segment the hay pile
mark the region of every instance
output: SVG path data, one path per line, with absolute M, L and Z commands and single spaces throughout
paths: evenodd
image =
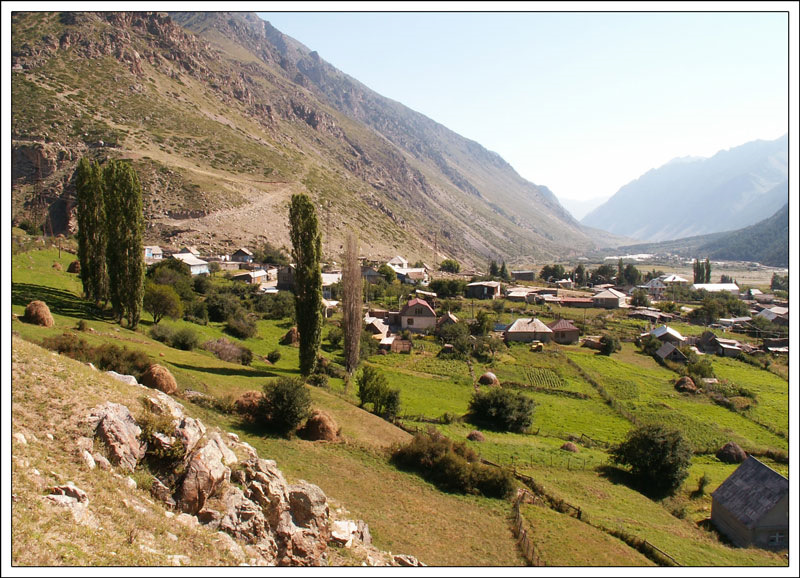
M 684 376 L 677 381 L 675 385 L 675 389 L 680 392 L 692 393 L 696 393 L 698 390 L 693 380 L 689 376 Z
M 473 430 L 466 436 L 468 440 L 477 442 L 481 442 L 485 441 L 485 437 L 480 431 L 474 430 Z
M 499 381 L 495 374 L 491 372 L 487 372 L 480 376 L 478 382 L 482 385 L 500 385 Z
M 576 453 L 580 450 L 578 448 L 574 443 L 570 442 L 565 442 L 560 448 L 560 449 L 571 452 Z
M 326 441 L 338 441 L 341 429 L 332 417 L 326 412 L 319 410 L 314 410 L 311 416 L 303 427 L 299 433 L 304 439 L 315 441 L 323 440 Z
M 53 262 L 52 268 L 57 271 L 62 271 L 62 265 L 58 262 Z
M 235 402 L 236 411 L 241 415 L 249 417 L 255 416 L 262 400 L 264 396 L 262 392 L 254 390 L 250 390 L 242 394 Z
M 54 320 L 46 303 L 42 301 L 37 300 L 29 303 L 26 308 L 24 318 L 26 322 L 47 327 L 52 327 L 54 324 Z
M 157 364 L 151 364 L 140 378 L 140 383 L 144 385 L 161 391 L 169 395 L 174 394 L 177 390 L 177 382 L 167 368 Z
M 299 345 L 299 332 L 297 327 L 292 327 L 284 336 L 281 340 L 281 345 Z
M 70 263 L 67 269 L 67 272 L 70 273 L 79 274 L 81 269 L 80 262 L 81 261 L 75 260 Z
M 739 446 L 734 442 L 728 442 L 714 454 L 721 462 L 733 464 L 734 463 L 741 463 L 747 459 L 747 453 Z

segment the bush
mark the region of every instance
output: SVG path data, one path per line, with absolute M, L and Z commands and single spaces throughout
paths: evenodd
M 314 373 L 308 377 L 307 381 L 311 386 L 319 387 L 328 388 L 328 376 L 324 374 L 320 373 Z
M 220 339 L 207 341 L 203 344 L 203 348 L 214 353 L 221 360 L 234 363 L 239 363 L 243 365 L 248 365 L 252 362 L 253 356 L 252 351 L 248 348 L 230 341 L 224 338 L 218 338 Z
M 614 463 L 630 466 L 631 473 L 643 489 L 654 494 L 673 494 L 680 486 L 688 474 L 688 469 L 691 463 L 692 449 L 679 431 L 665 428 L 659 425 L 645 425 L 630 431 L 625 440 L 612 448 L 610 453 Z
M 187 351 L 191 351 L 199 345 L 199 335 L 192 329 L 188 327 L 177 330 L 174 334 L 169 344 L 169 345 L 175 348 Z
M 295 303 L 293 293 L 288 291 L 281 291 L 274 294 L 263 294 L 258 297 L 255 302 L 255 310 L 263 315 L 266 319 L 283 319 L 285 318 L 294 319 L 295 311 Z
M 281 353 L 277 349 L 272 351 L 267 354 L 267 360 L 271 363 L 273 364 L 280 360 L 281 356 Z
M 235 337 L 242 339 L 247 339 L 256 336 L 257 332 L 257 327 L 254 321 L 246 317 L 238 318 L 234 317 L 228 319 L 225 326 L 225 332 Z
M 143 352 L 135 350 L 129 350 L 125 347 L 121 348 L 112 344 L 104 344 L 92 350 L 90 361 L 99 369 L 105 371 L 111 370 L 121 374 L 134 375 L 138 380 L 147 369 L 153 361 Z
M 76 338 L 73 334 L 65 333 L 62 335 L 44 338 L 41 345 L 45 348 L 67 356 L 80 361 L 87 362 L 91 361 L 91 349 L 86 341 L 81 338 Z
M 378 370 L 369 366 L 365 366 L 357 378 L 358 390 L 357 394 L 360 402 L 360 407 L 364 407 L 367 403 L 373 406 L 372 412 L 388 420 L 394 419 L 399 411 L 400 407 L 400 403 L 399 390 L 390 390 L 385 376 Z
M 338 327 L 332 327 L 329 331 L 327 337 L 328 342 L 334 347 L 338 348 L 343 338 L 344 333 L 342 329 Z
M 311 405 L 311 396 L 302 379 L 298 378 L 280 377 L 265 385 L 263 391 L 264 395 L 259 406 L 260 419 L 267 428 L 282 435 L 289 436 L 299 425 L 303 421 L 309 417 Z
M 444 259 L 441 263 L 438 270 L 453 273 L 458 273 L 460 270 L 460 264 L 456 261 L 452 259 Z
M 617 351 L 621 350 L 621 345 L 617 337 L 609 334 L 606 334 L 601 337 L 600 342 L 601 346 L 600 351 L 601 354 L 609 356 Z
M 443 491 L 473 494 L 482 494 L 489 497 L 504 498 L 510 494 L 514 486 L 513 478 L 507 471 L 486 466 L 479 463 L 479 455 L 462 442 L 456 443 L 433 430 L 416 434 L 409 444 L 395 448 L 392 455 L 392 462 L 400 468 L 417 472 Z
M 213 293 L 207 297 L 205 303 L 207 308 L 209 320 L 215 322 L 223 322 L 232 317 L 240 317 L 244 314 L 240 299 L 229 293 Z
M 150 337 L 160 342 L 170 345 L 174 336 L 175 331 L 171 327 L 159 325 L 153 325 L 149 332 Z
M 204 301 L 194 300 L 185 305 L 184 312 L 184 320 L 200 325 L 204 326 L 208 324 L 209 320 L 208 310 Z
M 76 329 L 80 331 L 86 331 L 90 328 L 89 327 L 87 323 L 84 319 L 80 319 L 77 323 L 76 325 Z
M 482 425 L 488 428 L 500 431 L 523 432 L 531 425 L 533 412 L 535 405 L 533 400 L 521 393 L 495 387 L 485 392 L 478 392 L 474 393 L 469 405 L 469 419 L 477 425 Z

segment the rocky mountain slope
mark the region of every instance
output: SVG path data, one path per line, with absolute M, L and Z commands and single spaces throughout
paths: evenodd
M 359 231 L 364 255 L 386 257 L 402 252 L 411 259 L 440 260 L 444 255 L 483 265 L 488 257 L 523 262 L 571 255 L 600 244 L 614 244 L 611 236 L 584 228 L 564 210 L 550 191 L 522 179 L 502 158 L 406 107 L 381 96 L 326 63 L 320 56 L 249 13 L 14 13 L 12 19 L 12 170 L 13 218 L 43 219 L 47 213 L 55 231 L 69 229 L 72 210 L 72 174 L 80 156 L 132 158 L 144 184 L 148 242 L 179 245 L 188 241 L 211 253 L 266 241 L 288 245 L 287 206 L 291 193 L 308 192 L 320 206 L 324 251 L 334 259 L 348 230 Z
M 582 224 L 603 229 L 612 233 L 650 241 L 661 241 L 723 231 L 730 231 L 751 225 L 771 216 L 788 201 L 788 134 L 773 141 L 754 141 L 719 153 L 708 159 L 689 158 L 676 160 L 649 172 L 621 188 L 612 198 L 582 219 Z

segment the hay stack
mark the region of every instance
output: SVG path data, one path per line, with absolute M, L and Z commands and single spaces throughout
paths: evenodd
M 485 441 L 485 437 L 480 431 L 474 430 L 467 435 L 467 439 L 471 441 L 480 442 L 481 442 Z
M 67 273 L 79 274 L 81 269 L 80 265 L 80 261 L 76 260 L 70 263 L 67 269 Z
M 62 265 L 58 262 L 53 262 L 52 268 L 57 271 L 62 271 Z
M 684 376 L 677 381 L 675 385 L 675 389 L 680 392 L 693 393 L 697 393 L 698 389 L 692 379 L 688 376 Z
M 478 381 L 482 385 L 500 385 L 499 381 L 495 374 L 491 372 L 487 372 L 480 376 Z
M 140 383 L 144 385 L 161 391 L 169 395 L 174 394 L 177 390 L 177 383 L 169 370 L 162 366 L 157 364 L 151 364 L 140 378 Z
M 281 340 L 281 345 L 299 345 L 299 332 L 297 327 L 292 327 L 284 336 Z
M 315 409 L 300 432 L 300 435 L 305 439 L 313 441 L 317 441 L 321 440 L 328 441 L 337 441 L 339 438 L 340 429 L 334 419 L 326 412 Z
M 26 322 L 47 327 L 52 327 L 54 324 L 54 320 L 46 303 L 42 301 L 37 300 L 29 303 L 26 308 L 24 318 Z
M 256 414 L 264 394 L 259 391 L 252 390 L 244 392 L 235 402 L 236 411 L 241 415 L 253 417 Z
M 580 450 L 578 448 L 574 443 L 570 442 L 566 442 L 559 448 L 561 449 L 569 452 L 576 453 Z
M 741 463 L 747 459 L 747 453 L 739 446 L 734 442 L 728 442 L 716 452 L 716 457 L 721 461 L 727 463 Z

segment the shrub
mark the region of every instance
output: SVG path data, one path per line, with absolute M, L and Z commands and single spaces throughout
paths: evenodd
M 417 433 L 409 443 L 395 448 L 392 454 L 392 462 L 400 468 L 417 472 L 444 491 L 475 494 L 479 493 L 489 497 L 504 498 L 513 490 L 514 484 L 512 476 L 504 470 L 491 468 L 479 463 L 479 455 L 462 442 L 456 443 L 434 430 L 423 433 Z
M 357 379 L 358 390 L 357 393 L 360 403 L 360 407 L 364 407 L 367 403 L 373 406 L 372 413 L 388 419 L 393 419 L 399 411 L 400 402 L 399 399 L 399 390 L 390 390 L 385 376 L 378 370 L 369 366 L 365 366 L 362 370 Z
M 234 317 L 228 319 L 225 326 L 225 332 L 226 332 L 233 336 L 241 339 L 245 339 L 253 337 L 257 334 L 257 327 L 254 321 L 246 317 L 238 318 Z
M 213 293 L 207 297 L 205 303 L 207 308 L 209 320 L 215 322 L 223 322 L 232 317 L 238 317 L 243 315 L 241 301 L 233 295 L 228 293 Z
M 617 351 L 621 350 L 621 345 L 618 338 L 612 335 L 606 334 L 601 337 L 600 342 L 601 345 L 600 350 L 601 354 L 609 356 Z
M 42 346 L 48 349 L 80 361 L 87 362 L 91 360 L 91 349 L 88 344 L 84 339 L 76 337 L 68 333 L 61 334 L 63 335 L 43 338 Z
M 280 360 L 281 356 L 281 353 L 277 349 L 272 351 L 267 354 L 267 360 L 271 363 L 273 364 Z
M 175 348 L 188 351 L 191 351 L 199 345 L 199 336 L 192 328 L 187 327 L 177 330 L 173 335 L 169 345 Z
M 214 353 L 221 360 L 233 363 L 239 363 L 243 365 L 248 365 L 252 362 L 253 356 L 252 351 L 248 348 L 230 341 L 224 338 L 218 338 L 220 339 L 207 341 L 203 344 L 203 348 Z
M 688 469 L 691 463 L 692 449 L 679 431 L 665 428 L 659 425 L 645 425 L 630 431 L 625 440 L 611 449 L 611 458 L 615 463 L 630 466 L 631 473 L 644 489 L 657 494 L 672 494 L 678 489 L 688 474 Z
M 194 300 L 185 305 L 184 314 L 184 319 L 187 321 L 204 326 L 208 324 L 209 320 L 208 310 L 204 301 Z
M 149 409 L 145 409 L 143 413 L 138 416 L 136 420 L 141 430 L 139 437 L 140 441 L 145 442 L 147 446 L 145 457 L 149 464 L 157 470 L 168 470 L 182 460 L 185 454 L 185 446 L 181 440 L 172 436 L 174 429 L 171 414 L 158 414 Z M 170 444 L 163 443 L 155 434 L 170 437 Z
M 329 343 L 334 347 L 339 347 L 342 340 L 344 334 L 342 329 L 338 327 L 332 327 L 329 331 L 327 337 Z
M 453 273 L 458 273 L 460 270 L 460 264 L 456 261 L 452 259 L 444 259 L 441 263 L 438 270 Z
M 296 429 L 298 425 L 310 415 L 311 397 L 302 379 L 298 378 L 280 377 L 264 386 L 264 395 L 259 406 L 260 417 L 265 426 L 276 433 L 288 436 Z
M 264 395 L 262 392 L 251 390 L 252 391 L 247 391 L 235 400 L 234 405 L 236 412 L 251 421 L 257 421 L 258 419 L 259 409 Z
M 308 377 L 307 381 L 311 386 L 319 387 L 328 388 L 328 376 L 324 374 L 320 373 L 314 373 Z
M 469 405 L 469 418 L 474 424 L 501 431 L 523 432 L 531 425 L 533 412 L 535 405 L 533 400 L 521 393 L 495 387 L 485 392 L 478 392 L 474 393 Z
M 143 352 L 135 350 L 129 350 L 125 347 L 121 348 L 112 344 L 104 344 L 98 347 L 92 349 L 90 361 L 99 369 L 105 371 L 111 370 L 121 374 L 135 375 L 138 379 L 147 369 L 152 362 L 149 357 Z
M 174 336 L 175 330 L 170 327 L 166 326 L 158 325 L 153 325 L 149 331 L 149 335 L 154 339 L 165 344 L 170 345 Z
M 87 323 L 86 320 L 82 319 L 81 319 L 77 322 L 76 327 L 76 329 L 80 331 L 86 331 L 90 328 L 89 327 Z

